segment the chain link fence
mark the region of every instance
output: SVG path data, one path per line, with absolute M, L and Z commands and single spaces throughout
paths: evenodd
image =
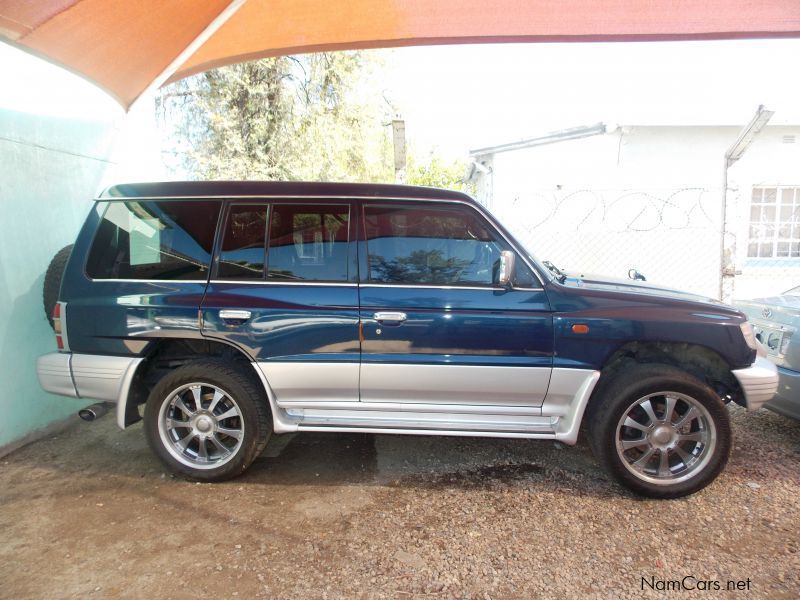
M 490 209 L 538 259 L 550 261 L 563 270 L 588 276 L 595 275 L 628 279 L 629 270 L 634 269 L 646 277 L 648 283 L 674 288 L 728 301 L 735 299 L 777 294 L 800 284 L 800 260 L 788 261 L 782 258 L 748 258 L 748 236 L 751 228 L 749 203 L 742 205 L 739 195 L 729 193 L 725 245 L 722 239 L 721 189 L 688 187 L 683 189 L 638 191 L 624 190 L 534 190 L 510 199 L 495 199 Z

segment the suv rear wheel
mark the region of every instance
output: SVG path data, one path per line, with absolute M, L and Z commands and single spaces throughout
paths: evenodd
M 149 444 L 165 465 L 173 472 L 203 481 L 220 481 L 234 477 L 245 471 L 266 446 L 272 431 L 270 414 L 265 393 L 254 377 L 233 363 L 217 360 L 200 360 L 178 368 L 161 379 L 151 392 L 145 408 L 144 426 Z
M 591 445 L 596 456 L 620 483 L 639 494 L 659 498 L 676 498 L 699 491 L 714 480 L 727 463 L 731 445 L 731 430 L 727 409 L 714 391 L 707 385 L 690 374 L 669 365 L 635 365 L 624 369 L 598 397 L 590 414 L 589 432 Z

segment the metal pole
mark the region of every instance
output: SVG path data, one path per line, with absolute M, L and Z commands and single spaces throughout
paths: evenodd
M 773 111 L 766 110 L 764 106 L 760 105 L 751 120 L 740 132 L 736 140 L 726 151 L 724 159 L 721 218 L 720 265 L 719 299 L 724 302 L 724 285 L 726 276 L 732 277 L 736 276 L 735 263 L 735 243 L 731 247 L 730 263 L 726 266 L 725 253 L 726 247 L 727 217 L 728 168 L 740 159 L 774 114 Z
M 722 207 L 721 209 L 720 240 L 719 301 L 724 301 L 724 285 L 727 266 L 725 259 L 725 245 L 727 226 L 727 198 L 728 176 L 728 169 L 730 165 L 730 160 L 727 154 L 724 158 L 724 162 L 722 186 Z
M 406 182 L 406 148 L 405 125 L 404 120 L 396 119 L 392 121 L 392 125 L 394 155 L 395 183 L 401 184 Z

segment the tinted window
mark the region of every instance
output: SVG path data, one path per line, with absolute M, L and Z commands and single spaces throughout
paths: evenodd
M 369 279 L 374 282 L 406 284 L 493 286 L 498 279 L 500 253 L 505 248 L 474 211 L 455 207 L 400 207 L 374 206 L 365 208 L 365 221 L 368 253 Z M 532 276 L 522 261 L 517 261 L 517 285 L 530 285 Z M 527 275 L 529 282 L 523 281 Z
M 307 205 L 273 205 L 271 218 L 268 257 L 268 278 L 281 280 L 346 281 L 348 274 L 349 206 Z
M 173 280 L 206 279 L 219 210 L 219 202 L 172 201 L 152 202 L 109 202 L 90 250 L 87 263 L 87 274 L 94 279 L 162 279 Z
M 264 275 L 265 249 L 268 210 L 266 205 L 251 205 L 232 205 L 229 210 L 220 251 L 217 272 L 217 277 L 221 279 L 262 279 Z

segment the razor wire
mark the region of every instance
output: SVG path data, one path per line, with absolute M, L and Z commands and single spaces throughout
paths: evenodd
M 551 261 L 561 269 L 588 277 L 599 276 L 627 279 L 631 270 L 639 271 L 652 284 L 692 292 L 708 297 L 727 300 L 775 294 L 800 284 L 800 261 L 758 259 L 754 261 L 747 257 L 747 217 L 751 207 L 742 207 L 736 194 L 729 194 L 728 224 L 722 226 L 721 190 L 698 187 L 686 187 L 672 190 L 603 190 L 589 189 L 561 190 L 529 190 L 507 199 L 497 199 L 492 204 L 492 211 L 538 259 Z M 728 275 L 720 280 L 723 267 Z

